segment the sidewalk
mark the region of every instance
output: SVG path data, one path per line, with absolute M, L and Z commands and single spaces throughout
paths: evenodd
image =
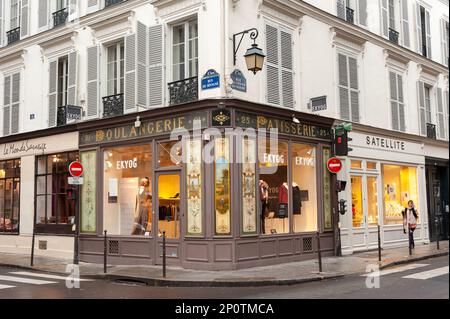
M 162 266 L 108 266 L 108 274 L 103 274 L 103 265 L 80 263 L 80 273 L 82 277 L 111 280 L 119 280 L 135 282 L 142 282 L 153 286 L 224 287 L 286 285 L 336 278 L 350 275 L 365 273 L 367 265 L 373 264 L 378 265 L 378 251 L 371 251 L 343 257 L 331 257 L 323 258 L 323 272 L 319 274 L 318 259 L 306 261 L 231 271 L 200 271 L 171 267 L 167 267 L 167 279 L 162 279 Z M 449 255 L 449 241 L 440 242 L 440 250 L 437 250 L 435 243 L 417 246 L 412 256 L 408 256 L 408 247 L 383 250 L 382 255 L 381 269 L 400 264 L 417 261 L 429 258 Z M 0 266 L 15 267 L 53 273 L 66 274 L 66 267 L 71 261 L 56 260 L 40 257 L 35 257 L 34 267 L 30 267 L 30 257 L 25 255 L 4 254 L 0 252 Z

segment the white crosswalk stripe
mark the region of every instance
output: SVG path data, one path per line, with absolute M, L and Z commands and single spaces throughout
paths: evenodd
M 25 278 L 21 277 L 8 276 L 0 275 L 0 281 L 14 282 L 21 283 L 36 285 L 44 285 L 51 284 L 55 284 L 58 282 L 50 281 L 46 281 L 42 280 Z
M 1 285 L 0 283 L 0 290 L 5 289 L 15 288 L 15 286 L 5 285 Z
M 449 274 L 449 265 L 445 267 L 439 268 L 427 271 L 417 273 L 402 277 L 402 278 L 409 279 L 425 280 Z
M 66 280 L 68 279 L 72 281 L 87 282 L 92 281 L 94 280 L 87 279 L 73 278 L 69 278 L 69 275 L 65 276 L 61 276 L 48 274 L 35 273 L 31 272 L 12 272 L 9 274 L 20 276 L 36 277 L 41 278 L 59 280 Z
M 409 265 L 403 266 L 390 269 L 382 270 L 378 273 L 376 273 L 380 276 L 382 276 L 397 273 L 412 270 L 424 267 L 429 266 L 429 264 L 411 264 Z M 369 273 L 362 275 L 363 276 L 373 276 L 376 274 L 374 273 Z

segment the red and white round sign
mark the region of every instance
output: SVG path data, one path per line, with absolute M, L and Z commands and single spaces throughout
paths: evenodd
M 339 173 L 342 169 L 343 168 L 343 164 L 341 160 L 335 157 L 328 159 L 327 166 L 328 170 L 332 173 L 335 174 Z
M 81 177 L 83 174 L 84 168 L 83 170 L 83 165 L 79 162 L 72 162 L 69 166 L 69 173 L 70 173 L 72 177 Z

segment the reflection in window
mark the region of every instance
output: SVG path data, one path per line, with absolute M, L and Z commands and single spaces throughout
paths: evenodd
M 112 235 L 150 235 L 152 228 L 152 157 L 149 144 L 140 146 L 124 147 L 105 150 L 103 154 L 104 158 L 104 196 L 103 194 L 104 228 Z
M 226 235 L 231 234 L 230 195 L 230 147 L 229 138 L 217 138 L 215 141 L 215 207 L 216 217 L 215 224 L 216 222 L 215 230 L 217 235 Z
M 19 214 L 20 206 L 19 208 L 20 192 L 20 160 L 12 160 L 8 161 L 0 162 L 0 233 L 17 233 L 19 230 Z
M 171 141 L 169 142 L 162 142 L 158 143 L 158 167 L 167 167 L 182 166 L 182 144 L 178 141 Z
M 377 168 L 377 163 L 375 162 L 367 162 L 367 169 L 370 170 L 376 170 Z
M 354 160 L 352 160 L 351 163 L 351 168 L 354 169 L 362 169 L 362 161 Z
M 294 144 L 292 146 L 292 174 L 293 178 L 292 187 L 293 216 L 294 220 L 294 232 L 310 232 L 317 231 L 318 227 L 317 212 L 316 172 L 316 149 L 308 145 Z
M 260 201 L 261 228 L 262 234 L 282 234 L 289 233 L 289 215 L 288 210 L 289 196 L 288 173 L 288 143 L 275 140 L 267 140 L 264 142 L 259 140 L 258 148 L 260 179 L 259 183 Z

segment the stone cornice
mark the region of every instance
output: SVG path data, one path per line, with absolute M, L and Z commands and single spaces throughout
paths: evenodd
M 65 42 L 73 41 L 73 38 L 77 36 L 78 32 L 69 30 L 68 31 L 54 38 L 47 39 L 39 44 L 42 48 L 42 49 L 47 50 L 47 49 L 58 45 Z

